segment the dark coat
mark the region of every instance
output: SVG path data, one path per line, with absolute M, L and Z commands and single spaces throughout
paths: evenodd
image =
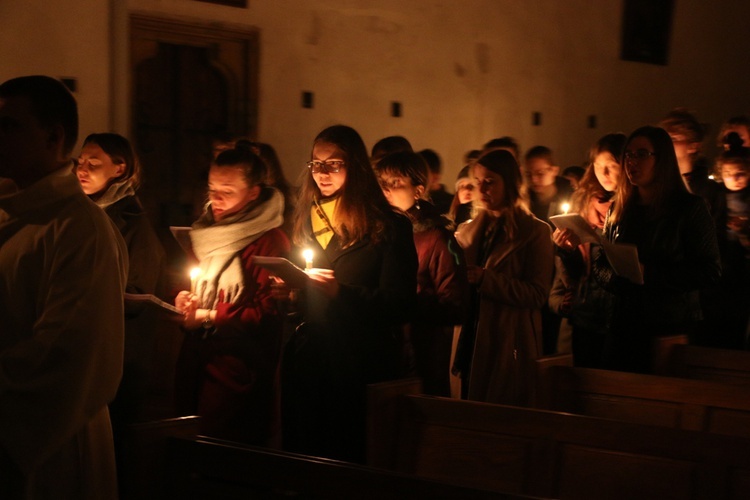
M 420 200 L 420 209 L 413 207 L 407 213 L 413 224 L 415 243 L 419 265 L 417 275 L 417 309 L 414 321 L 409 324 L 409 334 L 414 350 L 417 375 L 422 379 L 424 392 L 431 395 L 450 397 L 450 358 L 454 327 L 462 323 L 468 298 L 468 285 L 463 251 L 447 227 L 450 222 L 439 214 L 432 204 Z
M 332 269 L 340 287 L 338 295 L 331 299 L 311 290 L 303 291 L 304 321 L 286 346 L 283 363 L 282 404 L 285 448 L 297 452 L 359 462 L 364 461 L 365 399 L 367 384 L 399 378 L 401 371 L 403 344 L 401 326 L 411 319 L 416 301 L 417 256 L 412 235 L 412 226 L 405 216 L 392 213 L 387 221 L 387 232 L 385 240 L 375 243 L 365 239 L 343 249 L 336 235 L 324 250 L 315 239 L 309 242 L 315 253 L 315 267 Z
M 155 395 L 153 375 L 155 370 L 154 357 L 156 353 L 156 327 L 161 313 L 158 309 L 141 304 L 125 302 L 125 343 L 123 376 L 115 400 L 109 405 L 115 432 L 119 432 L 121 425 L 164 417 L 168 415 L 153 414 L 151 409 L 166 406 L 152 399 Z M 129 265 L 126 292 L 137 294 L 156 294 L 163 271 L 165 252 L 137 196 L 133 195 L 125 197 L 106 207 L 105 211 L 120 232 L 127 247 Z
M 603 253 L 594 259 L 592 271 L 599 284 L 615 295 L 615 310 L 608 345 L 604 350 L 608 368 L 634 371 L 650 371 L 651 340 L 654 336 L 688 333 L 702 317 L 698 291 L 716 284 L 722 274 L 716 235 L 713 222 L 705 201 L 699 197 L 685 192 L 675 194 L 670 201 L 666 212 L 657 217 L 648 216 L 646 207 L 635 205 L 629 207 L 618 224 L 605 223 L 604 236 L 611 242 L 633 244 L 637 246 L 639 260 L 643 267 L 644 285 L 636 285 L 615 274 Z

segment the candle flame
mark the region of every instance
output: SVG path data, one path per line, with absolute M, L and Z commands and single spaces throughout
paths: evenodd
M 567 214 L 570 209 L 570 204 L 566 202 L 561 205 L 562 211 L 563 209 L 564 214 Z
M 190 276 L 191 280 L 195 280 L 201 273 L 201 269 L 198 267 L 192 267 L 190 271 Z

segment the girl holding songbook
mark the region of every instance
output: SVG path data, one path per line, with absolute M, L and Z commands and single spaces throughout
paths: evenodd
M 607 291 L 601 288 L 591 274 L 591 257 L 602 251 L 599 245 L 581 242 L 577 235 L 568 229 L 556 229 L 552 235 L 556 246 L 556 278 L 550 293 L 549 304 L 553 311 L 567 318 L 572 330 L 570 335 L 575 366 L 599 368 L 609 322 L 612 314 L 612 297 Z M 571 213 L 578 213 L 597 233 L 602 234 L 606 215 L 612 203 L 617 185 L 625 178 L 620 161 L 621 155 L 627 138 L 624 134 L 614 133 L 603 136 L 592 146 L 589 156 L 589 165 L 573 196 Z
M 177 406 L 181 415 L 201 415 L 200 434 L 256 445 L 276 445 L 279 439 L 279 384 L 278 375 L 282 338 L 282 319 L 272 295 L 269 272 L 253 263 L 252 256 L 288 256 L 289 240 L 280 228 L 283 222 L 284 196 L 277 190 L 265 185 L 266 167 L 247 141 L 238 141 L 234 148 L 221 152 L 211 164 L 208 179 L 208 202 L 201 217 L 192 226 L 190 236 L 200 269 L 193 289 L 181 291 L 175 299 L 175 306 L 184 312 L 183 325 L 186 331 L 177 371 Z
M 634 131 L 627 140 L 623 155 L 623 165 L 628 180 L 617 185 L 615 202 L 609 209 L 604 227 L 604 236 L 609 242 L 636 245 L 643 276 L 643 285 L 635 284 L 616 274 L 603 253 L 593 259 L 592 272 L 598 283 L 615 296 L 614 312 L 604 350 L 603 367 L 623 371 L 648 372 L 654 370 L 653 345 L 657 337 L 692 333 L 702 316 L 698 295 L 699 290 L 717 284 L 721 271 L 719 254 L 714 224 L 703 198 L 688 193 L 680 175 L 671 138 L 664 129 L 647 125 Z
M 282 412 L 285 450 L 357 462 L 365 460 L 365 398 L 367 385 L 398 378 L 403 374 L 403 342 L 400 326 L 410 320 L 416 301 L 417 258 L 409 220 L 391 208 L 381 190 L 370 163 L 365 145 L 357 132 L 348 126 L 338 125 L 324 129 L 314 140 L 310 159 L 304 171 L 295 215 L 294 242 L 313 251 L 314 266 L 309 283 L 298 295 L 303 321 L 286 346 L 283 364 Z M 289 291 L 279 284 L 278 295 L 287 297 Z

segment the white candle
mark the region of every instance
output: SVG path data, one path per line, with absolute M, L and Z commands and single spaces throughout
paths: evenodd
M 305 249 L 303 252 L 303 256 L 305 260 L 305 270 L 309 270 L 312 269 L 313 265 L 313 253 L 312 249 Z
M 190 291 L 194 294 L 196 290 L 197 279 L 201 272 L 200 268 L 198 267 L 193 267 L 190 271 L 191 287 Z

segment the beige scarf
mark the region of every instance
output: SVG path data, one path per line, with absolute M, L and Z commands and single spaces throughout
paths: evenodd
M 264 187 L 257 200 L 248 204 L 243 210 L 219 222 L 214 221 L 209 202 L 203 214 L 193 225 L 190 234 L 194 252 L 200 262 L 201 273 L 197 279 L 195 293 L 200 298 L 201 308 L 214 309 L 220 300 L 225 303 L 235 303 L 244 291 L 243 266 L 239 255 L 242 250 L 269 230 L 281 226 L 283 222 L 284 198 L 280 191 L 269 187 Z
M 130 179 L 127 180 L 113 183 L 99 197 L 94 200 L 97 205 L 103 209 L 104 209 L 126 197 L 135 195 L 135 190 Z

